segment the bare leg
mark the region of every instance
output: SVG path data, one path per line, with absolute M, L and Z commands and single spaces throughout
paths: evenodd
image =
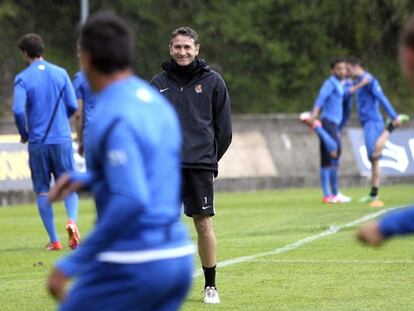
M 380 184 L 380 172 L 379 159 L 377 158 L 374 160 L 372 160 L 372 177 L 371 181 L 372 183 L 372 187 L 379 188 Z
M 384 130 L 377 140 L 375 145 L 375 149 L 372 155 L 373 158 L 379 158 L 381 155 L 386 142 L 388 139 L 390 135 L 390 133 L 388 130 Z
M 201 261 L 203 267 L 214 267 L 216 264 L 216 255 L 217 251 L 216 238 L 213 229 L 212 220 L 209 216 L 199 215 L 193 215 L 193 219 L 197 233 L 198 237 L 198 250 Z

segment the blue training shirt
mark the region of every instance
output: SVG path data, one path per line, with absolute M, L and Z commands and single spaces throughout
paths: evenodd
M 381 219 L 379 223 L 379 229 L 383 236 L 387 238 L 396 235 L 402 235 L 407 234 L 414 233 L 414 207 L 403 209 L 396 211 L 392 212 L 388 214 Z
M 66 276 L 74 276 L 92 260 L 120 260 L 137 259 L 140 252 L 145 251 L 149 260 L 157 258 L 154 254 L 179 248 L 193 248 L 189 241 L 187 231 L 180 219 L 181 198 L 180 193 L 180 165 L 181 137 L 178 120 L 172 107 L 162 96 L 146 83 L 136 77 L 130 77 L 112 84 L 96 96 L 96 105 L 87 139 L 90 146 L 90 171 L 86 173 L 73 173 L 72 180 L 87 183 L 94 194 L 98 215 L 96 227 L 85 241 L 70 255 L 58 262 L 57 266 Z
M 74 87 L 77 100 L 83 100 L 83 131 L 84 139 L 87 134 L 88 128 L 92 117 L 92 113 L 95 107 L 95 96 L 91 89 L 88 81 L 86 77 L 82 71 L 78 71 L 75 75 L 73 82 Z
M 28 139 L 30 143 L 60 144 L 71 141 L 71 131 L 69 121 L 70 116 L 77 110 L 77 104 L 75 94 L 72 84 L 66 71 L 62 68 L 43 60 L 36 60 L 16 76 L 14 84 L 14 96 L 13 111 L 16 124 L 20 134 L 23 139 Z
M 329 120 L 333 122 L 338 125 L 341 123 L 343 115 L 343 110 L 344 90 L 343 83 L 334 76 L 330 76 L 323 84 L 320 90 L 317 98 L 314 104 L 315 107 L 322 109 L 321 117 Z
M 370 82 L 363 87 L 358 89 L 355 94 L 357 111 L 360 122 L 363 124 L 368 121 L 383 122 L 383 118 L 380 109 L 380 104 L 382 107 L 392 120 L 397 119 L 397 114 L 392 105 L 388 99 L 383 92 L 381 87 L 378 81 L 371 73 L 366 72 L 355 82 L 357 83 L 364 79 L 364 78 L 368 78 Z

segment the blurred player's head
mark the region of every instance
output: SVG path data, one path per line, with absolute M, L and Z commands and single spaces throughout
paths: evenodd
M 96 83 L 97 77 L 108 76 L 129 70 L 131 66 L 134 42 L 133 38 L 133 34 L 128 25 L 118 16 L 114 13 L 109 11 L 102 11 L 90 16 L 82 29 L 79 43 L 80 47 L 79 55 L 81 67 L 84 71 L 94 90 L 98 90 Z
M 361 75 L 364 71 L 363 64 L 361 60 L 356 57 L 352 56 L 351 56 L 346 59 L 347 64 L 347 68 L 348 74 L 351 78 L 356 78 Z
M 44 44 L 43 39 L 39 35 L 32 33 L 28 33 L 21 37 L 18 43 L 18 47 L 22 54 L 23 58 L 26 63 L 30 63 L 31 60 L 39 58 L 43 56 L 44 48 Z
M 336 58 L 332 60 L 330 64 L 331 74 L 332 74 L 338 78 L 340 80 L 342 80 L 346 78 L 347 74 L 347 69 L 346 62 L 344 58 Z
M 414 85 L 414 14 L 408 20 L 402 30 L 400 37 L 399 52 L 399 56 L 401 68 L 404 74 L 412 85 Z
M 180 27 L 172 32 L 169 47 L 170 51 L 170 55 L 178 65 L 182 66 L 186 66 L 192 63 L 199 53 L 200 46 L 198 40 L 198 34 L 194 30 L 189 27 Z

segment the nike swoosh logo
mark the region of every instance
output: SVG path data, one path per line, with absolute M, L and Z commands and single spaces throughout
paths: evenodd
M 168 88 L 164 88 L 166 89 L 161 89 L 159 90 L 161 94 L 162 93 L 166 91 L 170 89 Z
M 212 207 L 213 206 L 210 205 L 206 206 L 202 206 L 202 209 L 205 210 Z

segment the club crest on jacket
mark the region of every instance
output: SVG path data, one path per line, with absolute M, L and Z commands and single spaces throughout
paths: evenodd
M 201 84 L 197 84 L 195 87 L 195 92 L 199 94 L 202 93 L 203 89 Z

